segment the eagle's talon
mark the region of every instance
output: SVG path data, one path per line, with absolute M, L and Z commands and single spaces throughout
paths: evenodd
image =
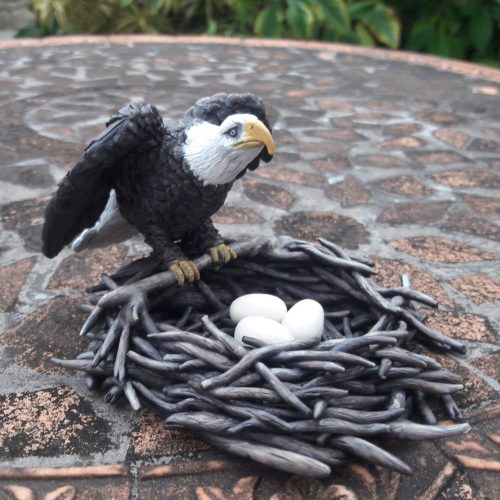
M 191 261 L 187 260 L 179 261 L 179 265 L 189 283 L 191 283 L 200 279 L 200 274 L 198 269 L 196 265 Z
M 191 283 L 200 279 L 200 275 L 199 271 L 197 267 L 192 261 L 186 260 L 180 260 L 171 262 L 168 267 L 176 276 L 179 285 L 181 286 L 185 284 L 186 282 Z
M 229 252 L 230 260 L 233 260 L 237 259 L 238 256 L 236 252 L 231 246 L 227 246 Z
M 219 255 L 217 249 L 219 247 L 214 246 L 209 249 L 210 256 L 213 262 L 214 263 L 218 263 L 219 259 Z
M 213 262 L 216 264 L 221 260 L 225 263 L 227 263 L 237 258 L 237 254 L 232 247 L 223 243 L 210 248 L 209 252 Z
M 177 261 L 175 261 L 168 265 L 170 271 L 174 273 L 176 277 L 178 283 L 181 287 L 184 284 L 185 280 L 184 275 Z

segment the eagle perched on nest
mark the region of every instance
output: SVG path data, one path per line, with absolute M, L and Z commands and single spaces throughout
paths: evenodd
M 236 256 L 232 248 L 224 244 L 210 217 L 221 208 L 235 180 L 244 175 L 247 169 L 256 170 L 261 160 L 269 162 L 276 150 L 262 100 L 251 94 L 227 94 L 221 93 L 197 101 L 174 126 L 167 127 L 154 106 L 142 103 L 131 104 L 121 110 L 108 121 L 106 129 L 87 146 L 83 155 L 74 167 L 63 179 L 46 209 L 42 251 L 48 257 L 53 258 L 71 241 L 75 250 L 100 246 L 125 239 L 139 230 L 157 257 L 175 273 L 180 284 L 199 279 L 199 271 L 185 253 L 209 251 L 214 262 L 227 262 Z

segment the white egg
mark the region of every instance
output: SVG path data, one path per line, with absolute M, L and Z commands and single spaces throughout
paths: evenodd
M 324 326 L 324 311 L 322 306 L 316 301 L 310 299 L 306 299 L 298 302 L 287 312 L 282 321 L 282 325 L 286 327 L 293 336 L 295 340 L 306 341 L 314 339 L 319 342 L 321 338 Z
M 270 318 L 255 316 L 248 316 L 241 320 L 236 327 L 234 335 L 235 339 L 242 343 L 244 336 L 257 339 L 268 345 L 287 343 L 292 342 L 294 339 L 291 333 L 280 323 Z
M 267 294 L 254 293 L 241 296 L 233 301 L 230 307 L 230 317 L 236 324 L 242 319 L 249 316 L 257 316 L 269 318 L 279 322 L 282 320 L 287 311 L 286 304 L 280 298 L 273 295 Z

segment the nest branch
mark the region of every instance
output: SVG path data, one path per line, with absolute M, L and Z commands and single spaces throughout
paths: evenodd
M 88 389 L 106 391 L 104 399 L 112 404 L 124 396 L 135 411 L 145 402 L 166 417 L 167 427 L 186 429 L 220 448 L 282 470 L 317 477 L 329 475 L 332 467 L 359 458 L 408 475 L 412 468 L 383 448 L 387 439 L 434 439 L 467 433 L 469 425 L 435 426 L 441 406 L 454 421 L 463 418 L 452 395 L 463 388 L 461 378 L 441 366 L 435 359 L 422 353 L 423 345 L 444 351 L 465 352 L 463 344 L 425 325 L 426 314 L 419 306 L 436 307 L 434 299 L 410 287 L 409 277 L 402 277 L 402 287 L 388 288 L 375 285 L 369 277 L 375 273 L 372 262 L 352 257 L 332 242 L 320 238 L 318 245 L 282 236 L 277 243 L 263 238 L 231 243 L 240 258 L 218 269 L 207 254 L 195 260 L 203 278 L 198 284 L 180 287 L 171 271 L 155 272 L 157 265 L 151 258 L 142 259 L 111 276 L 103 275 L 101 284 L 93 288 L 89 301 L 95 304 L 80 332 L 91 341 L 90 349 L 73 360 L 53 359 L 56 365 L 85 372 Z M 318 300 L 325 309 L 325 329 L 320 343 L 295 342 L 278 346 L 263 346 L 255 339 L 245 339 L 246 346 L 237 342 L 232 335 L 234 328 L 228 313 L 230 303 L 240 295 L 255 292 L 278 294 L 289 306 L 304 297 Z
M 144 278 L 132 284 L 123 286 L 109 292 L 100 299 L 97 305 L 102 309 L 118 306 L 132 300 L 137 293 L 147 294 L 177 284 L 176 274 L 171 271 L 166 271 Z M 245 256 L 250 253 L 254 253 L 258 251 L 260 247 L 269 241 L 261 238 L 234 243 L 232 247 L 239 256 Z M 214 265 L 211 258 L 207 253 L 193 261 L 200 271 Z

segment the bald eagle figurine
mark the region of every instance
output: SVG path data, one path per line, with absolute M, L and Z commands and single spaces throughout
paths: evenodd
M 199 279 L 199 271 L 186 255 L 208 252 L 215 263 L 236 258 L 235 250 L 226 245 L 211 221 L 211 216 L 221 208 L 235 180 L 259 166 L 259 160 L 270 161 L 276 149 L 262 100 L 251 94 L 225 94 L 221 93 L 197 101 L 174 126 L 166 126 L 156 108 L 141 102 L 122 109 L 108 121 L 106 129 L 88 145 L 79 161 L 60 183 L 57 191 L 46 208 L 42 252 L 51 259 L 72 241 L 74 250 L 101 246 L 124 239 L 139 231 L 153 250 L 153 255 L 174 272 L 180 285 Z

